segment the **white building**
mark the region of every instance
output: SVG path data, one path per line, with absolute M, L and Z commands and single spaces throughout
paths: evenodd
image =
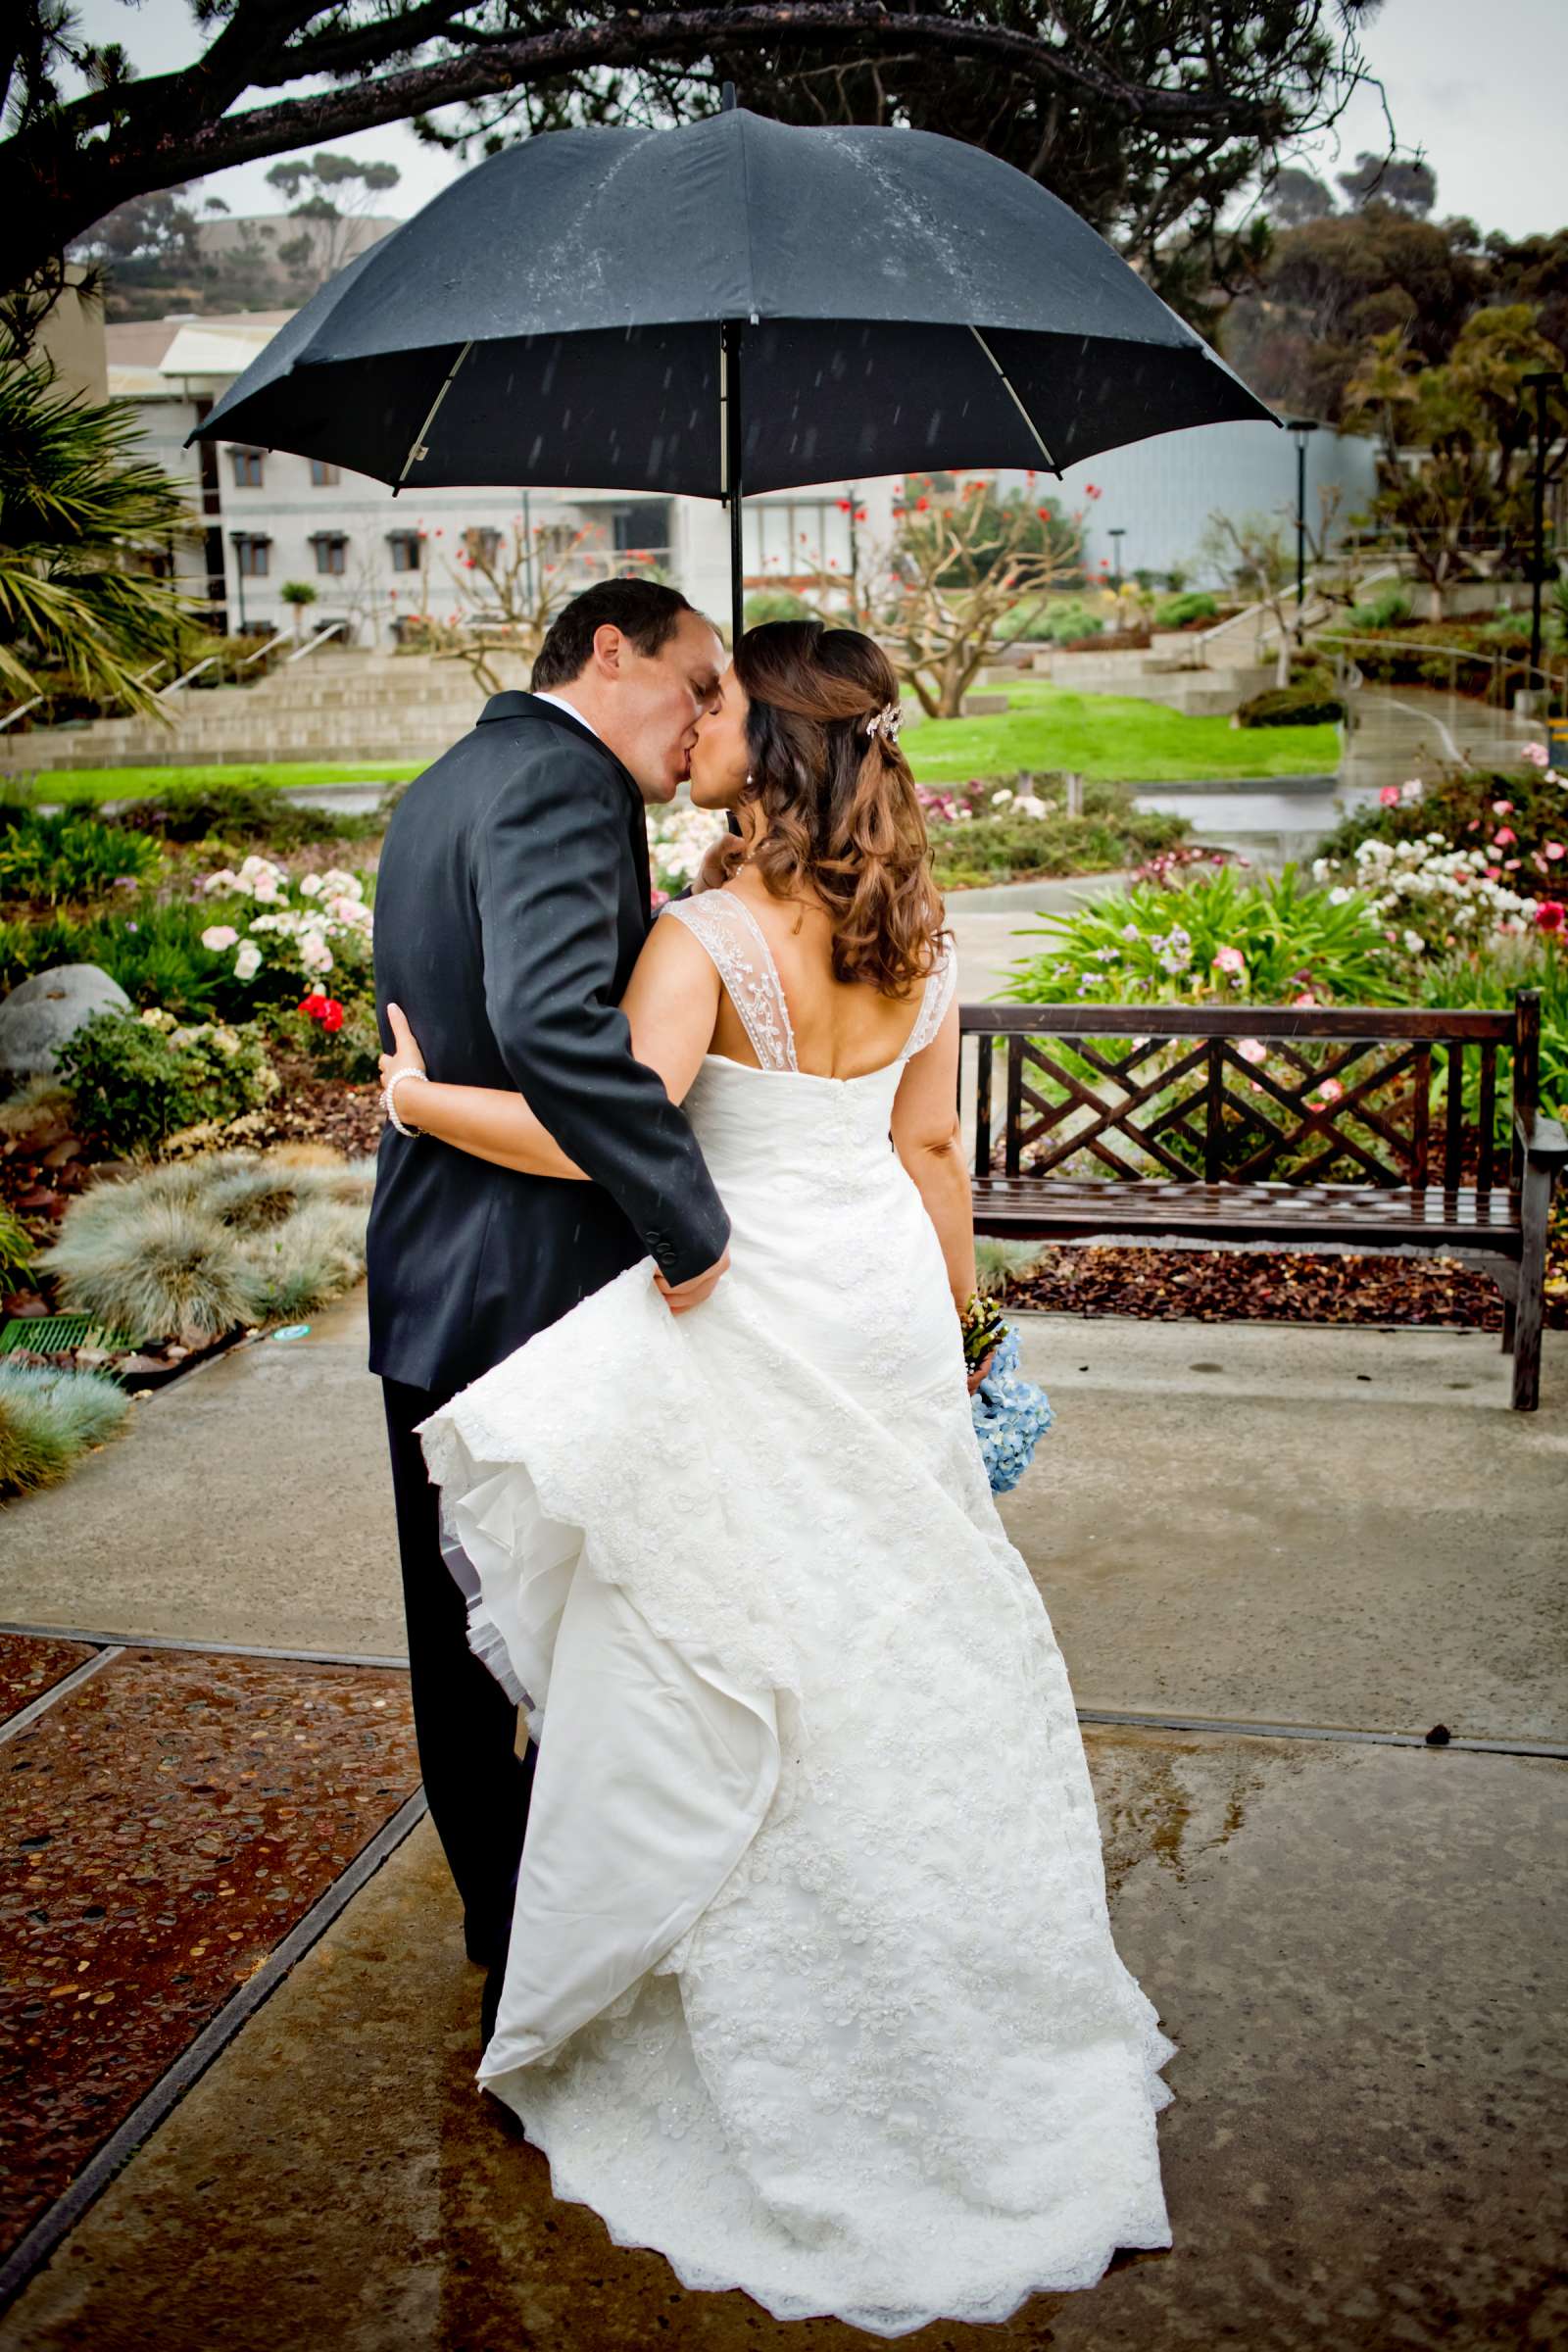
M 295 626 L 295 610 L 281 595 L 285 584 L 306 583 L 317 595 L 301 617 L 308 628 L 343 621 L 348 642 L 370 646 L 394 643 L 403 624 L 426 612 L 446 619 L 482 607 L 484 586 L 464 561 L 466 555 L 527 548 L 526 565 L 556 562 L 572 589 L 649 560 L 701 609 L 727 620 L 730 600 L 728 515 L 717 501 L 573 489 L 428 489 L 399 497 L 371 478 L 302 457 L 227 442 L 185 449 L 185 437 L 290 315 L 275 312 L 110 324 L 106 329 L 110 392 L 135 401 L 142 411 L 148 451 L 167 470 L 187 481 L 206 527 L 203 544 L 175 548 L 175 568 L 192 593 L 208 601 L 232 632 L 269 633 Z M 852 565 L 852 529 L 886 540 L 898 483 L 888 480 L 789 491 L 746 501 L 744 552 L 749 586 L 780 586 Z

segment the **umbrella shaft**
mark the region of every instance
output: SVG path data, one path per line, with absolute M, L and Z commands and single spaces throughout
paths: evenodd
M 723 485 L 729 512 L 730 531 L 732 652 L 742 634 L 744 603 L 743 507 L 742 367 L 743 321 L 731 318 L 720 326 L 720 385 Z

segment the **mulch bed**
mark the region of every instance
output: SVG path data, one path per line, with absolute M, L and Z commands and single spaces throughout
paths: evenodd
M 0 1992 L 0 2138 L 27 2156 L 0 2184 L 0 2246 L 12 2244 L 69 2185 L 95 2150 L 419 1784 L 406 1673 L 132 1647 L 0 1749 L 0 1830 L 6 1865 L 0 1923 L 8 1958 Z M 61 1644 L 0 1635 L 0 1678 L 17 1704 L 59 1676 Z
M 1016 1307 L 1084 1314 L 1116 1314 L 1148 1319 L 1278 1320 L 1305 1323 L 1434 1324 L 1501 1331 L 1502 1296 L 1489 1274 L 1451 1259 L 1159 1249 L 1082 1245 L 1044 1248 L 1039 1271 L 1007 1284 L 1007 1301 Z M 1547 1325 L 1568 1329 L 1568 1298 L 1547 1298 Z

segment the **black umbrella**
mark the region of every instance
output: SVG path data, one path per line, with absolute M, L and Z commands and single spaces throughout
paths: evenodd
M 489 484 L 652 489 L 724 499 L 729 504 L 734 631 L 742 628 L 740 492 L 954 466 L 1060 468 L 1115 445 L 1205 422 L 1277 417 L 1093 229 L 1021 172 L 976 148 L 922 131 L 789 126 L 733 107 L 675 130 L 569 130 L 534 137 L 484 162 L 339 272 L 276 335 L 189 438 L 242 439 L 336 463 L 401 488 Z

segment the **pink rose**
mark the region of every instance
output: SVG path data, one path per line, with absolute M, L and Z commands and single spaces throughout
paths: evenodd
M 1382 787 L 1379 797 L 1381 805 L 1385 807 L 1394 807 L 1398 805 L 1400 798 L 1399 788 L 1393 785 Z
M 1496 850 L 1514 844 L 1517 837 L 1512 829 L 1504 825 L 1499 827 L 1492 840 L 1491 846 Z

